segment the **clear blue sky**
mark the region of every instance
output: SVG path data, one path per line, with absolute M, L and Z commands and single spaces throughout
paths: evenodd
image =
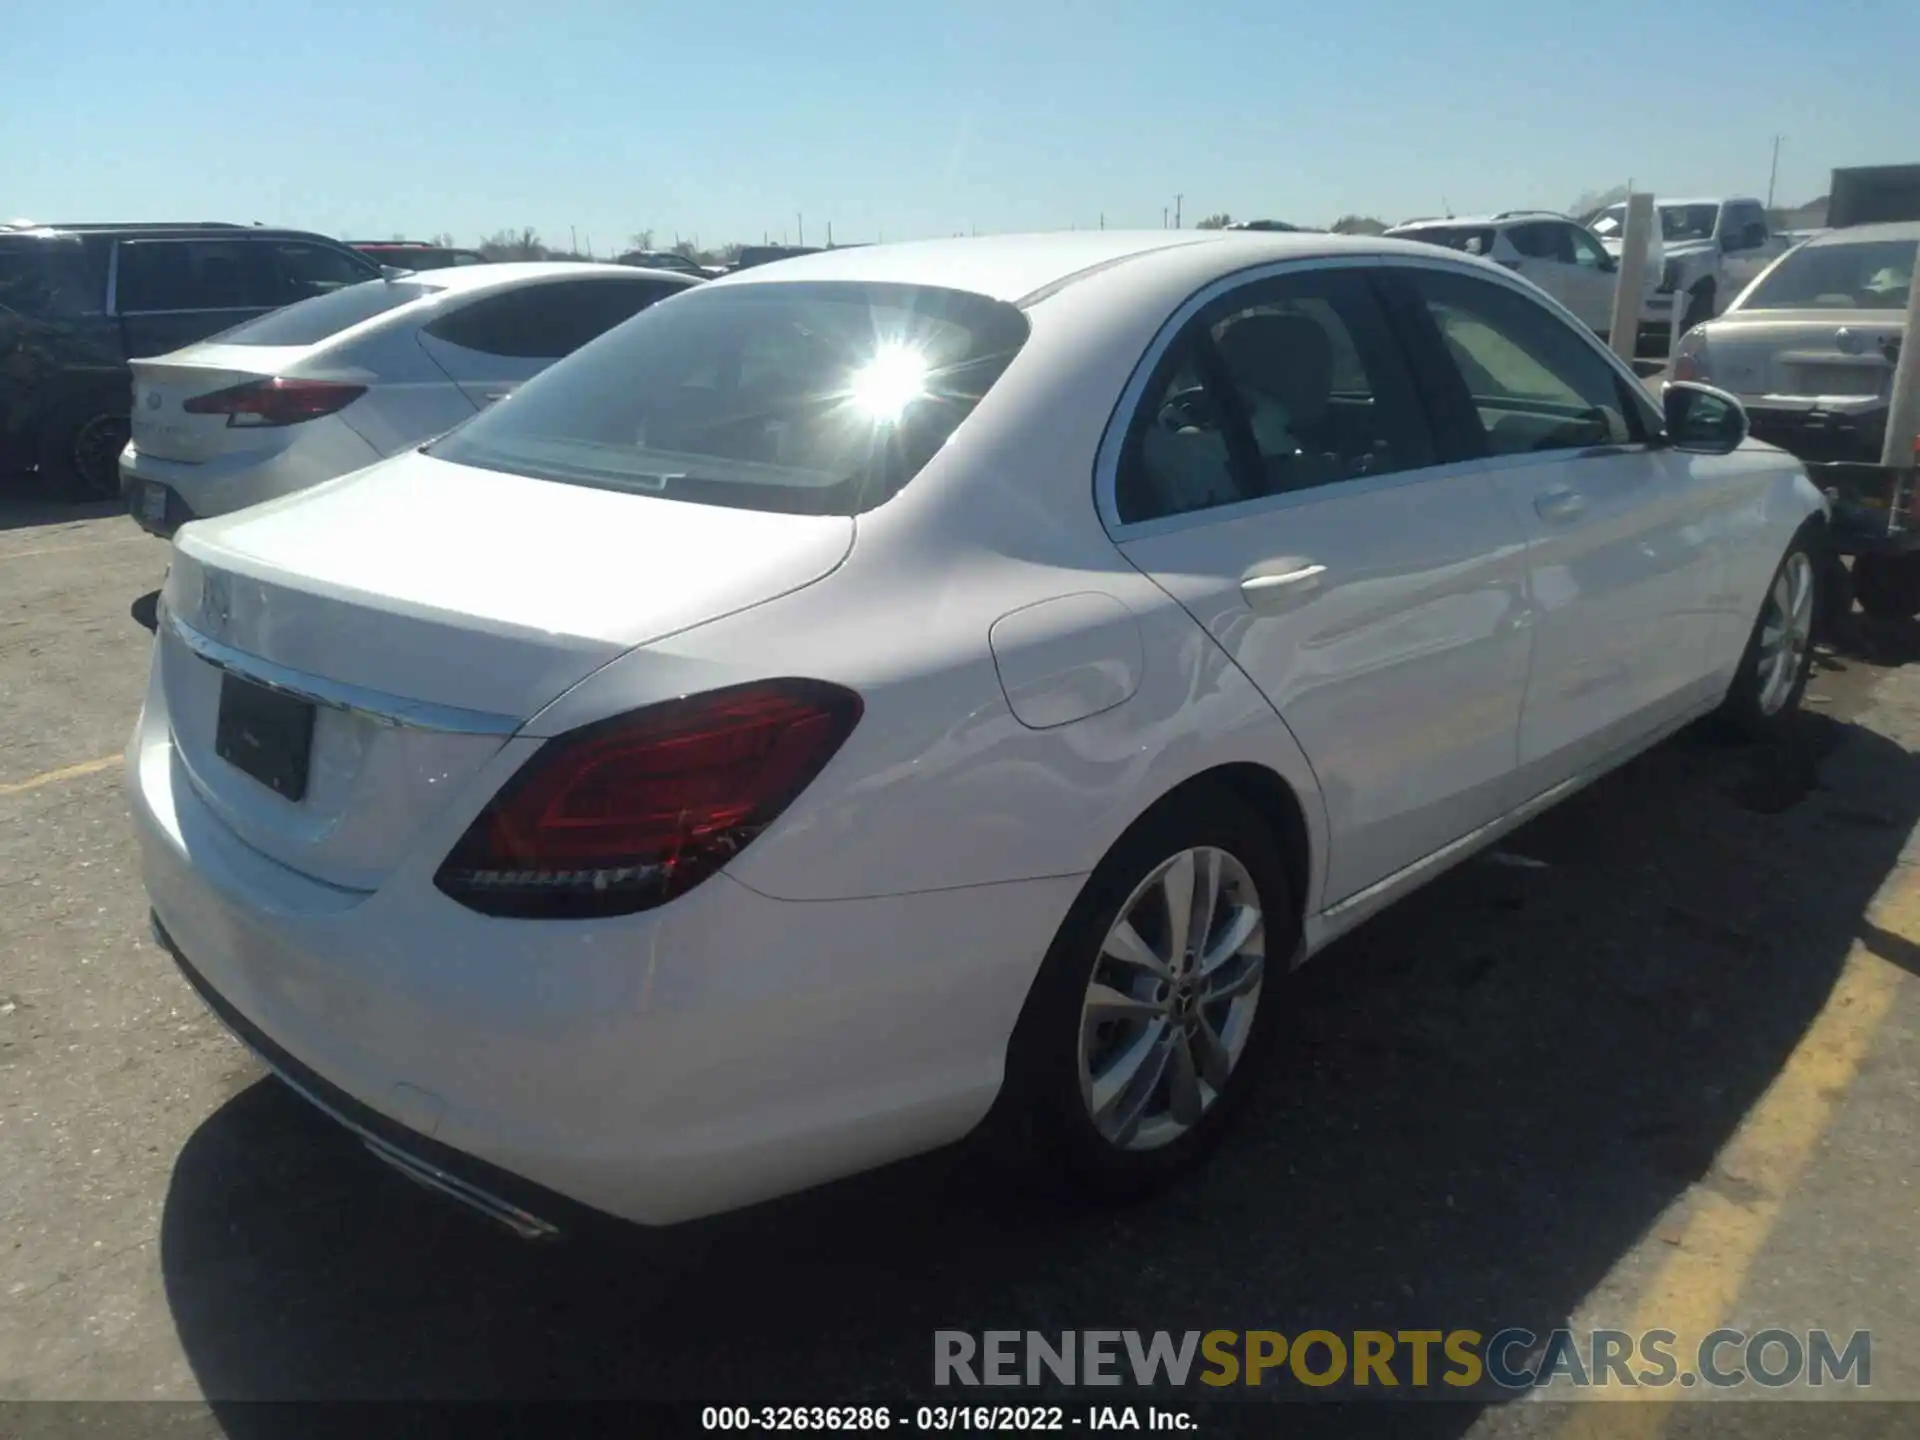
M 1830 166 L 1920 160 L 1912 65 L 1920 53 L 1920 3 L 1909 0 L 1636 0 L 1573 5 L 1545 0 L 1339 0 L 1302 6 L 1289 0 L 826 0 L 684 0 L 671 6 L 592 0 L 18 0 L 7 8 L 0 106 L 0 219 L 219 218 L 305 226 L 352 238 L 451 231 L 465 244 L 494 229 L 529 225 L 564 245 L 571 225 L 603 253 L 643 226 L 713 244 L 792 232 L 802 213 L 808 241 L 865 239 L 1094 225 L 1155 227 L 1180 191 L 1188 225 L 1213 210 L 1322 225 L 1349 211 L 1381 216 L 1570 203 L 1578 194 L 1628 180 L 1661 193 L 1766 192 L 1772 135 L 1784 133 L 1777 199 L 1794 204 L 1824 191 Z

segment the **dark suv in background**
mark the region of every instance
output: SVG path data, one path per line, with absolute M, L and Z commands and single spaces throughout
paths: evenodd
M 208 222 L 188 224 L 19 224 L 0 227 L 0 473 L 37 467 L 45 481 L 75 499 L 118 494 L 117 458 L 129 435 L 130 359 L 167 353 L 276 308 L 385 274 L 378 262 L 330 238 L 307 232 Z

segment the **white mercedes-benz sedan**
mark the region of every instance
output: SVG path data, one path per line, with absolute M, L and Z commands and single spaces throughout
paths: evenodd
M 1098 232 L 899 244 L 819 253 L 685 290 L 620 325 L 424 450 L 178 533 L 128 779 L 156 933 L 206 1000 L 274 1069 L 395 1165 L 534 1236 L 596 1212 L 658 1225 L 737 1207 L 955 1141 L 984 1126 L 1044 1170 L 1098 1193 L 1128 1193 L 1167 1179 L 1215 1141 L 1273 1039 L 1288 968 L 1374 912 L 1684 724 L 1714 712 L 1763 733 L 1793 712 L 1805 683 L 1826 511 L 1797 461 L 1747 438 L 1738 401 L 1704 386 L 1671 385 L 1662 405 L 1567 311 L 1493 264 L 1414 243 L 1313 234 Z

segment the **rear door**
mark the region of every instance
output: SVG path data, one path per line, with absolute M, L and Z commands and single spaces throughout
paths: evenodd
M 1418 860 L 1509 809 L 1528 653 L 1522 531 L 1480 463 L 1442 462 L 1412 378 L 1361 267 L 1321 262 L 1224 282 L 1189 304 L 1176 331 L 1123 402 L 1124 430 L 1102 462 L 1103 510 L 1124 555 L 1185 607 L 1267 696 L 1311 760 L 1323 793 L 1332 840 L 1322 905 L 1337 902 Z
M 1781 251 L 1772 243 L 1764 209 L 1758 201 L 1731 201 L 1724 206 L 1721 217 L 1722 281 L 1716 295 L 1718 309 L 1725 310 Z
M 118 241 L 112 263 L 110 291 L 131 358 L 160 355 L 185 346 L 279 306 L 284 298 L 283 283 L 269 246 L 254 238 L 209 236 L 179 239 L 135 239 Z
M 420 331 L 420 344 L 475 405 L 483 406 L 504 398 L 518 385 L 661 298 L 683 287 L 658 279 L 607 277 L 537 281 L 481 296 L 463 305 L 456 303 Z
M 1691 704 L 1712 665 L 1724 553 L 1716 514 L 1731 474 L 1721 457 L 1684 456 L 1659 445 L 1659 419 L 1640 385 L 1620 370 L 1595 337 L 1575 329 L 1520 289 L 1463 270 L 1396 266 L 1390 279 L 1425 357 L 1420 368 L 1432 399 L 1460 419 L 1447 427 L 1449 442 L 1469 445 L 1525 535 L 1533 631 L 1533 659 L 1519 726 L 1519 752 L 1529 792 L 1538 793 L 1652 731 Z
M 1580 320 L 1597 333 L 1604 334 L 1610 330 L 1617 286 L 1618 268 L 1599 240 L 1580 226 L 1563 224 L 1557 227 L 1562 231 L 1571 263 L 1567 284 L 1572 300 L 1564 302 Z

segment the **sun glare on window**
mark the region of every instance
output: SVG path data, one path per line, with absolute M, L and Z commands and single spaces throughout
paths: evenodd
M 849 399 L 854 406 L 875 423 L 895 423 L 912 402 L 927 395 L 926 383 L 929 377 L 929 366 L 925 357 L 917 351 L 904 345 L 890 344 L 881 347 L 869 361 L 854 372 L 849 381 Z

